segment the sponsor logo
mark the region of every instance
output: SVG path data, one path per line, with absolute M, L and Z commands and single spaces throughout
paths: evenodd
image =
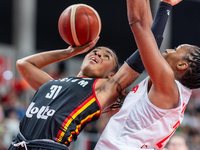
M 28 108 L 26 112 L 26 117 L 31 118 L 34 116 L 32 115 L 36 115 L 37 119 L 46 119 L 50 116 L 53 116 L 55 112 L 55 110 L 49 108 L 49 106 L 42 106 L 41 108 L 35 107 L 34 108 L 35 103 L 33 102 L 32 101 Z

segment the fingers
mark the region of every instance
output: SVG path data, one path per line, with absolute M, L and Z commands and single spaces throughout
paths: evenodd
M 99 38 L 99 35 L 96 39 L 89 43 L 87 43 L 89 44 L 85 46 L 87 46 L 85 50 L 86 51 L 87 51 L 93 48 L 96 44 Z
M 161 1 L 171 4 L 173 6 L 177 4 L 183 0 L 161 0 Z
M 77 54 L 81 54 L 86 52 L 93 48 L 96 44 L 99 39 L 99 35 L 96 39 L 89 43 L 82 46 L 74 47 L 73 46 L 74 51 L 77 51 Z
M 91 48 L 95 46 L 100 37 L 98 36 L 97 35 L 96 39 L 89 43 L 85 45 L 87 47 L 91 49 Z
M 100 37 L 98 35 L 94 41 L 96 44 L 97 42 L 98 41 Z

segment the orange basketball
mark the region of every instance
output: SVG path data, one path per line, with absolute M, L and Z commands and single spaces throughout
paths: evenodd
M 100 34 L 101 28 L 101 20 L 99 15 L 97 11 L 93 8 L 92 7 L 85 4 L 75 4 L 68 7 L 64 10 L 60 16 L 58 23 L 58 25 L 59 33 L 63 40 L 70 45 L 75 46 L 80 46 L 88 43 L 92 41 Z

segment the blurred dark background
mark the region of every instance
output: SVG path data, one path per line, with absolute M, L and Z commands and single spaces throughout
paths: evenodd
M 122 63 L 132 52 L 136 50 L 136 45 L 132 33 L 128 24 L 127 16 L 126 11 L 126 1 L 110 1 L 106 0 L 96 1 L 86 0 L 82 1 L 78 0 L 37 0 L 37 8 L 36 35 L 36 51 L 43 51 L 55 49 L 65 48 L 68 46 L 61 38 L 58 32 L 58 20 L 60 15 L 65 8 L 72 4 L 80 3 L 84 3 L 89 5 L 96 9 L 101 17 L 102 23 L 102 30 L 100 34 L 100 38 L 97 44 L 97 47 L 101 45 L 110 47 L 116 51 L 119 57 L 119 61 Z M 200 31 L 199 27 L 200 25 L 200 2 L 188 0 L 184 0 L 177 5 L 173 7 L 171 17 L 171 43 L 168 48 L 173 48 L 178 45 L 184 43 L 192 44 L 200 46 L 200 37 L 199 39 Z M 12 22 L 12 4 L 13 0 L 1 0 L 0 5 L 0 43 L 12 44 L 12 29 L 13 31 Z

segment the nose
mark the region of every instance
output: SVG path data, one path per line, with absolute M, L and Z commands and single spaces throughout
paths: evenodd
M 172 49 L 166 49 L 165 52 L 167 53 L 169 53 L 175 50 Z
M 97 55 L 100 57 L 101 57 L 101 53 L 98 51 L 94 54 Z

